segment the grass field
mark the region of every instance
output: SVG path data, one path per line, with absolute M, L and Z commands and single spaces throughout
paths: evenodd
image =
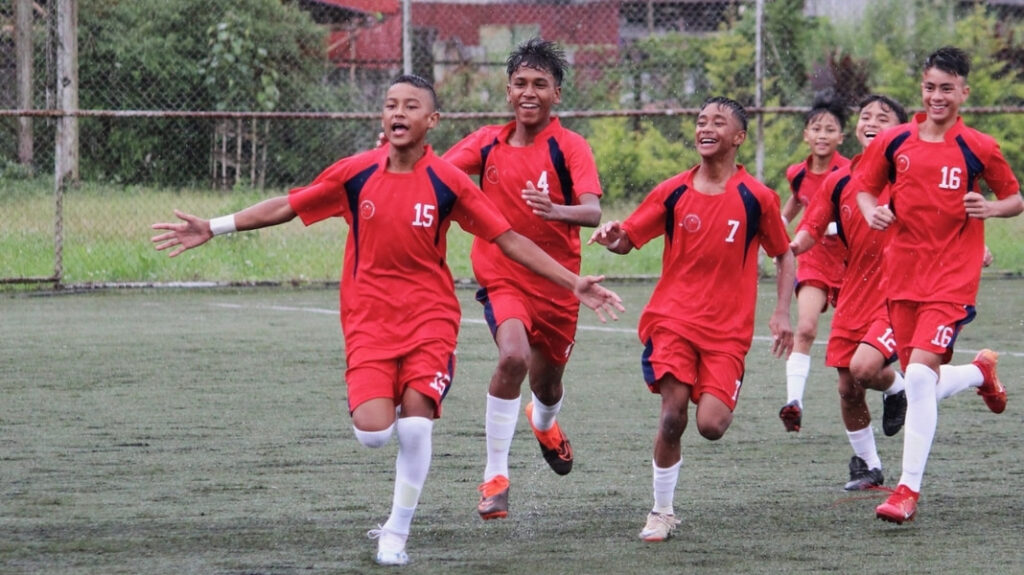
M 386 519 L 391 497 L 396 442 L 376 451 L 359 447 L 346 412 L 336 289 L 159 290 L 0 294 L 0 574 L 323 574 L 382 572 L 371 560 L 376 546 L 364 533 Z M 433 464 L 413 526 L 408 573 L 558 574 L 563 573 L 1022 573 L 1024 502 L 1021 493 L 1024 409 L 1024 284 L 1013 280 L 983 281 L 978 319 L 962 333 L 954 363 L 965 363 L 983 346 L 1001 351 L 1000 375 L 1011 393 L 1008 411 L 996 417 L 970 390 L 943 402 L 917 520 L 899 527 L 877 520 L 872 512 L 885 493 L 849 494 L 842 491 L 851 452 L 839 420 L 834 372 L 821 366 L 824 348 L 818 345 L 806 396 L 804 431 L 787 435 L 776 415 L 785 398 L 784 362 L 769 358 L 766 322 L 774 288 L 764 283 L 756 337 L 733 426 L 722 440 L 708 443 L 690 428 L 684 436 L 684 460 L 675 508 L 682 521 L 677 537 L 664 544 L 645 544 L 636 537 L 651 503 L 651 448 L 658 402 L 641 384 L 635 323 L 652 286 L 648 283 L 615 283 L 629 310 L 618 323 L 602 325 L 584 311 L 560 420 L 573 442 L 577 461 L 573 473 L 559 478 L 547 468 L 522 416 L 511 452 L 511 514 L 507 520 L 483 522 L 474 513 L 484 463 L 483 405 L 495 352 L 470 289 L 459 290 L 466 308 L 455 384 L 435 427 Z M 887 439 L 876 432 L 889 486 L 898 479 L 903 434 Z M 882 399 L 868 396 L 878 414 Z

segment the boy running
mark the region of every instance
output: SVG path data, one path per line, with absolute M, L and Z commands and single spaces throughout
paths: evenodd
M 682 462 L 681 437 L 688 424 L 688 403 L 695 402 L 697 431 L 708 440 L 720 439 L 730 426 L 744 376 L 744 361 L 753 337 L 758 278 L 758 251 L 762 246 L 777 262 L 777 303 L 768 325 L 773 335 L 772 353 L 783 358 L 793 347 L 789 315 L 794 281 L 794 260 L 781 216 L 779 195 L 750 176 L 742 166 L 735 163 L 736 153 L 746 136 L 747 119 L 744 108 L 735 100 L 719 97 L 706 100 L 697 117 L 695 142 L 702 161 L 696 166 L 657 185 L 624 222 L 610 221 L 597 228 L 590 240 L 622 255 L 664 235 L 662 274 L 639 321 L 639 336 L 645 347 L 641 359 L 643 377 L 650 391 L 661 395 L 661 412 L 653 450 L 653 506 L 639 537 L 655 543 L 668 539 L 678 524 L 672 504 Z
M 1019 184 L 993 138 L 966 126 L 957 113 L 969 94 L 969 55 L 956 47 L 943 47 L 928 56 L 923 67 L 921 90 L 925 113 L 917 114 L 911 122 L 882 133 L 868 147 L 855 173 L 860 211 L 874 230 L 894 229 L 883 261 L 889 310 L 901 364 L 905 370 L 907 406 L 901 479 L 894 493 L 875 510 L 878 518 L 900 524 L 915 517 L 923 475 L 937 425 L 937 406 L 941 364 L 948 363 L 961 328 L 975 317 L 974 308 L 984 255 L 984 220 L 991 217 L 1013 217 L 1024 211 Z M 1006 391 L 996 375 L 997 355 L 984 349 L 974 361 L 985 381 L 977 390 L 991 411 L 1001 414 L 1006 404 Z M 978 190 L 978 180 L 984 178 L 996 198 L 988 201 Z M 890 204 L 881 204 L 878 198 L 888 185 L 891 196 Z
M 308 185 L 212 221 L 175 211 L 183 223 L 157 223 L 152 227 L 169 231 L 153 238 L 157 250 L 169 249 L 172 257 L 224 233 L 279 225 L 299 216 L 306 226 L 331 217 L 344 217 L 350 228 L 345 249 L 340 295 L 340 317 L 345 341 L 348 405 L 357 441 L 367 447 L 381 447 L 397 434 L 398 449 L 391 515 L 384 525 L 368 533 L 378 540 L 377 564 L 402 566 L 410 561 L 405 549 L 413 516 L 431 461 L 433 420 L 441 416 L 441 402 L 449 390 L 454 372 L 460 308 L 446 261 L 446 233 L 453 220 L 472 234 L 496 243 L 505 254 L 575 294 L 602 318 L 622 308 L 617 295 L 599 286 L 600 277 L 581 277 L 563 267 L 530 241 L 512 230 L 506 220 L 464 173 L 437 157 L 426 143 L 426 133 L 440 122 L 433 85 L 418 76 L 407 75 L 397 78 L 387 91 L 380 124 L 390 145 L 339 160 Z
M 513 229 L 530 239 L 568 269 L 579 272 L 581 256 L 580 226 L 596 226 L 601 218 L 599 177 L 590 147 L 582 136 L 563 127 L 551 111 L 560 102 L 561 88 L 567 61 L 555 44 L 534 38 L 519 46 L 507 59 L 507 100 L 515 114 L 514 122 L 483 127 L 460 141 L 442 157 L 468 173 L 480 175 L 481 189 L 508 219 Z M 491 243 L 477 237 L 470 252 L 475 275 L 481 287 L 477 296 L 499 351 L 499 360 L 489 384 L 485 420 L 487 458 L 477 511 L 484 520 L 507 517 L 510 486 L 508 456 L 518 417 L 522 382 L 528 375 L 532 398 L 526 407 L 526 416 L 547 463 L 559 476 L 571 472 L 574 451 L 555 418 L 562 408 L 564 370 L 573 348 L 579 308 L 578 299 L 568 290 L 527 269 L 506 256 Z

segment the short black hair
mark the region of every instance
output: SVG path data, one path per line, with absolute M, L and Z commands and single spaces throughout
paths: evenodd
M 404 74 L 399 76 L 391 82 L 391 86 L 398 84 L 409 84 L 415 87 L 426 90 L 430 93 L 431 98 L 431 102 L 435 110 L 439 110 L 439 101 L 436 92 L 432 83 L 424 78 L 414 74 Z
M 970 57 L 967 52 L 959 48 L 952 46 L 944 46 L 931 53 L 925 60 L 922 70 L 926 71 L 932 68 L 936 68 L 947 73 L 962 77 L 966 80 L 970 71 Z
M 881 103 L 883 107 L 888 109 L 894 113 L 901 124 L 907 122 L 909 118 L 907 113 L 901 104 L 887 96 L 879 94 L 870 94 L 859 101 L 858 106 L 858 110 L 862 110 L 872 103 L 877 102 Z
M 748 118 L 745 108 L 738 102 L 729 98 L 721 96 L 707 98 L 703 103 L 700 109 L 702 111 L 710 105 L 715 104 L 729 109 L 740 122 L 743 131 L 747 131 L 748 123 Z
M 814 102 L 811 108 L 804 116 L 804 123 L 805 127 L 815 120 L 823 115 L 828 114 L 836 118 L 841 130 L 845 130 L 848 112 L 847 108 L 837 101 L 828 99 L 822 99 Z
M 546 41 L 538 37 L 534 37 L 519 46 L 511 53 L 506 62 L 507 66 L 507 74 L 509 79 L 521 66 L 525 66 L 550 73 L 554 78 L 556 86 L 561 86 L 568 63 L 564 53 L 554 42 Z

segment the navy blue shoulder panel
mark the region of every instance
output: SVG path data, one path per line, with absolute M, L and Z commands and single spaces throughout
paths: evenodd
M 756 197 L 746 184 L 741 182 L 738 186 L 738 191 L 741 197 L 747 217 L 746 228 L 746 233 L 744 247 L 744 265 L 747 252 L 749 247 L 759 232 L 760 220 L 762 212 L 761 205 Z
M 345 182 L 344 186 L 350 214 L 352 215 L 351 222 L 351 231 L 353 238 L 353 246 L 355 251 L 354 258 L 355 264 L 352 271 L 354 277 L 358 268 L 359 256 L 359 216 L 360 212 L 359 208 L 360 194 L 370 176 L 378 170 L 379 164 L 376 163 L 366 168 Z
M 566 161 L 564 154 L 560 148 L 557 141 L 553 136 L 548 139 L 549 155 L 557 175 L 563 195 L 564 205 L 572 205 L 573 195 L 573 182 Z
M 955 139 L 960 149 L 966 164 L 968 173 L 967 192 L 975 191 L 975 182 L 977 178 L 984 170 L 984 165 L 979 158 L 975 155 L 962 135 L 958 135 Z
M 895 182 L 896 176 L 896 171 L 895 156 L 898 149 L 911 135 L 911 130 L 906 130 L 894 138 L 889 144 L 884 153 L 885 157 L 888 161 L 889 165 L 889 171 L 888 178 L 890 183 Z
M 489 144 L 480 149 L 481 155 L 481 170 L 483 174 L 486 170 L 486 166 L 490 151 L 498 144 L 498 139 L 494 137 L 494 140 Z
M 791 184 L 791 188 L 794 194 L 798 193 L 801 187 L 806 175 L 806 168 L 802 168 L 795 176 Z
M 851 175 L 848 174 L 840 179 L 833 190 L 831 196 L 831 203 L 833 219 L 836 223 L 838 235 L 842 242 L 848 247 L 848 243 L 841 217 L 841 197 L 842 193 L 851 180 Z
M 432 167 L 428 167 L 427 172 L 429 176 L 434 194 L 437 201 L 438 216 L 439 220 L 435 232 L 434 244 L 439 245 L 442 224 L 450 215 L 454 208 L 457 196 L 448 185 L 443 182 Z
M 671 193 L 666 199 L 663 204 L 666 210 L 665 229 L 666 238 L 668 242 L 672 241 L 674 236 L 675 222 L 675 218 L 674 209 L 679 200 L 684 192 L 688 189 L 686 185 L 682 185 L 671 192 Z

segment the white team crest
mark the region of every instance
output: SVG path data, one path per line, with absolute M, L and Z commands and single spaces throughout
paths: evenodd
M 896 168 L 898 173 L 903 173 L 909 170 L 910 166 L 910 160 L 908 156 L 904 154 L 900 154 L 896 159 Z
M 853 214 L 851 207 L 845 204 L 840 207 L 841 220 L 849 222 Z
M 701 228 L 702 222 L 699 216 L 695 214 L 688 214 L 683 219 L 680 225 L 682 227 L 688 232 L 693 233 L 699 231 Z
M 369 220 L 374 216 L 375 212 L 375 206 L 372 202 L 368 200 L 364 200 L 360 205 L 360 218 L 365 220 Z
M 496 166 L 492 164 L 487 167 L 485 171 L 485 177 L 488 182 L 492 184 L 497 184 L 499 181 L 499 177 L 498 170 Z

